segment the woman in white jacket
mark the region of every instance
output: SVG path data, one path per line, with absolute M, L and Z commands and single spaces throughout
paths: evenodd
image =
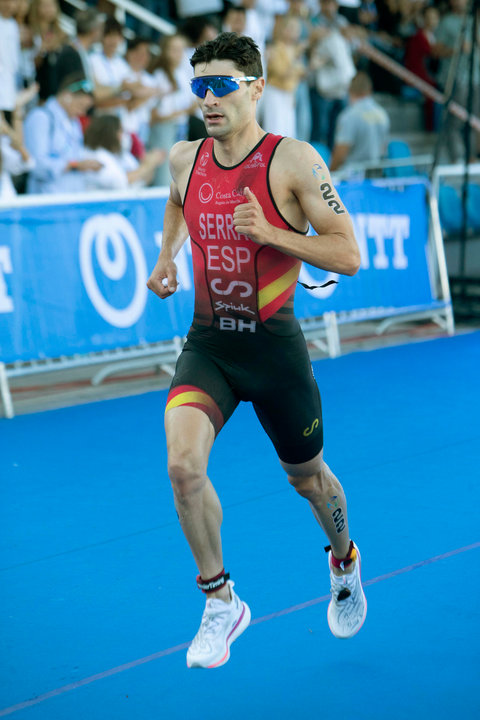
M 127 150 L 123 146 L 124 133 L 122 129 L 120 119 L 114 115 L 102 115 L 93 118 L 85 133 L 85 157 L 97 160 L 103 167 L 95 173 L 86 173 L 86 190 L 121 190 L 131 187 L 141 187 L 151 183 L 156 168 L 165 162 L 166 154 L 164 150 L 157 149 L 147 152 L 140 162 Z

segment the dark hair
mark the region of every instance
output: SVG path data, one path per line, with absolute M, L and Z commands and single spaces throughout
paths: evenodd
M 95 29 L 102 25 L 104 21 L 104 16 L 95 9 L 93 8 L 89 8 L 78 12 L 75 18 L 75 20 L 77 35 L 88 35 Z
M 240 36 L 232 32 L 223 32 L 213 40 L 205 42 L 196 49 L 189 63 L 194 67 L 200 63 L 204 64 L 209 63 L 215 60 L 231 60 L 238 70 L 244 71 L 246 75 L 252 75 L 259 77 L 263 75 L 261 56 L 258 48 L 254 41 L 248 36 Z
M 119 117 L 115 115 L 102 115 L 93 117 L 85 132 L 84 141 L 87 147 L 93 149 L 103 148 L 115 154 L 121 153 L 121 143 L 118 137 L 118 132 L 121 127 L 121 123 Z
M 187 19 L 183 22 L 180 28 L 180 31 L 186 38 L 191 45 L 196 46 L 200 43 L 202 36 L 207 28 L 214 28 L 217 33 L 219 30 L 219 24 L 218 19 L 212 16 L 207 15 L 203 16 L 194 16 Z
M 138 47 L 142 45 L 146 45 L 150 46 L 151 41 L 148 37 L 138 35 L 128 40 L 127 45 L 127 52 L 134 50 Z
M 123 25 L 113 16 L 109 16 L 106 17 L 104 26 L 103 31 L 103 36 L 111 34 L 115 34 L 123 36 Z
M 373 87 L 372 81 L 370 77 L 366 72 L 362 71 L 358 71 L 351 81 L 349 88 L 350 92 L 355 95 L 361 96 L 368 95 L 372 93 Z

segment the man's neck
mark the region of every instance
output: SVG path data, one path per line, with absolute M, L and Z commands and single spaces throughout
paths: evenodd
M 214 138 L 214 148 L 215 156 L 219 163 L 227 167 L 231 167 L 240 163 L 253 149 L 259 142 L 266 133 L 256 122 L 251 127 L 227 138 Z

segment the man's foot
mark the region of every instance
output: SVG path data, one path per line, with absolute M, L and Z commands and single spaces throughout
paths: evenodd
M 246 603 L 242 602 L 233 590 L 234 583 L 229 580 L 228 584 L 232 599 L 229 604 L 219 599 L 207 599 L 206 605 L 199 630 L 187 652 L 187 667 L 193 667 L 214 668 L 223 665 L 230 659 L 230 646 L 249 625 L 251 616 L 250 610 Z
M 331 632 L 338 638 L 350 638 L 358 632 L 365 621 L 367 610 L 367 601 L 362 587 L 360 571 L 361 567 L 361 561 L 359 549 L 354 545 L 356 555 L 353 570 L 340 575 L 334 574 L 332 567 L 331 550 L 328 555 L 330 571 L 331 587 L 332 598 L 328 607 L 327 617 Z

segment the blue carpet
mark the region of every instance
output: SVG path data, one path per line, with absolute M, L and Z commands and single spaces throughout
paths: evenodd
M 196 569 L 176 519 L 167 476 L 163 421 L 166 391 L 13 418 L 0 424 L 1 489 L 0 530 L 0 717 L 39 720 L 150 720 L 163 717 L 194 720 L 224 713 L 231 718 L 290 718 L 305 715 L 331 720 L 414 720 L 428 715 L 436 720 L 480 718 L 479 682 L 478 525 L 480 443 L 479 404 L 480 332 L 313 363 L 324 405 L 325 457 L 347 491 L 352 534 L 361 548 L 369 610 L 364 629 L 347 643 L 331 636 L 325 619 L 329 587 L 323 536 L 304 501 L 288 486 L 271 446 L 249 406 L 241 405 L 216 442 L 209 470 L 224 507 L 223 536 L 225 559 L 239 593 L 252 607 L 253 626 L 233 645 L 230 663 L 214 672 L 186 670 L 184 647 L 197 631 L 204 600 L 195 585 Z

